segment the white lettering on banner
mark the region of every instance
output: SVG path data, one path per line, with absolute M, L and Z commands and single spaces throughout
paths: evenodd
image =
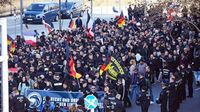
M 63 106 L 66 107 L 68 105 L 65 103 L 59 103 L 59 106 Z
M 62 100 L 62 98 L 52 97 L 51 96 L 51 101 L 54 102 L 61 102 Z
M 62 102 L 70 102 L 70 99 L 68 98 L 64 98 L 63 97 Z
M 73 105 L 74 104 L 76 103 L 67 103 L 68 108 L 69 107 Z
M 79 100 L 77 99 L 72 98 L 71 101 L 72 102 L 77 102 Z

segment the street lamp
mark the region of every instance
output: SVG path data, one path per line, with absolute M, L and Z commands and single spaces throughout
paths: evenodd
M 22 18 L 23 12 L 23 0 L 20 0 L 20 33 L 22 37 L 23 35 L 23 16 Z
M 2 70 L 0 71 L 1 73 L 1 106 L 2 112 L 9 112 L 9 96 L 8 87 L 9 89 L 8 82 L 8 59 L 7 44 L 7 22 L 6 18 L 0 18 L 0 25 L 1 29 L 0 29 L 1 31 L 0 32 L 2 32 L 0 36 L 2 37 L 1 44 L 1 50 L 2 52 L 0 56 L 0 61 L 2 66 L 1 67 Z
M 93 0 L 87 0 L 90 1 L 91 9 L 90 14 L 92 18 L 93 16 Z
M 61 0 L 59 0 L 59 30 L 62 30 L 61 23 Z

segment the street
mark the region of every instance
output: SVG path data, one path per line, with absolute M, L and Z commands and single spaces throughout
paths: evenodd
M 199 112 L 200 100 L 200 87 L 198 87 L 194 86 L 194 97 L 192 98 L 188 98 L 184 101 L 183 102 L 180 106 L 180 110 L 179 108 L 178 112 Z M 159 96 L 159 94 L 161 90 L 160 84 L 158 83 L 156 84 L 154 84 L 153 87 L 153 91 L 154 99 L 158 98 Z M 135 102 L 132 102 L 132 107 L 127 109 L 127 112 L 140 112 L 140 107 L 135 104 Z M 160 112 L 160 108 L 158 104 L 154 103 L 155 104 L 151 104 L 149 110 L 149 112 Z
M 7 32 L 8 30 L 8 35 L 9 35 L 13 38 L 15 38 L 17 34 L 18 36 L 20 33 L 20 16 L 15 16 L 17 17 L 12 16 L 11 17 L 7 17 L 7 25 L 8 29 Z M 39 33 L 43 32 L 47 33 L 47 29 L 45 28 L 43 24 L 30 24 L 26 25 L 29 27 L 27 29 L 23 23 L 23 31 L 26 32 L 37 30 Z M 63 30 L 67 29 L 69 25 L 70 19 L 63 19 L 61 20 L 62 28 Z M 115 16 L 116 15 L 110 16 L 112 15 L 103 15 L 97 14 L 99 15 L 94 15 L 94 19 L 98 17 L 103 17 L 103 19 L 108 20 L 111 18 L 114 18 Z M 85 13 L 82 18 L 84 26 L 86 24 L 87 18 L 87 14 Z M 53 22 L 55 30 L 56 29 L 60 28 L 59 27 L 59 26 L 58 22 Z M 74 20 L 77 18 L 73 18 Z

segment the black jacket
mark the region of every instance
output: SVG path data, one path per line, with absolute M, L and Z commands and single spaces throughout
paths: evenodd
M 80 22 L 77 18 L 75 22 L 77 27 L 82 28 L 82 20 L 80 18 Z
M 166 88 L 162 90 L 160 94 L 159 98 L 156 102 L 156 103 L 161 104 L 161 112 L 167 112 L 167 105 L 168 101 L 167 103 L 168 99 L 168 93 L 167 88 Z
M 28 107 L 29 107 L 30 103 L 30 102 L 25 96 L 21 95 L 17 95 L 14 97 L 13 98 L 11 101 L 12 110 L 15 112 L 25 112 Z

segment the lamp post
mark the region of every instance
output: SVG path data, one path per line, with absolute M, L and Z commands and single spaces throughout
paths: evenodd
M 91 17 L 93 17 L 93 0 L 90 0 L 91 4 L 91 13 L 90 11 L 91 15 L 90 13 Z
M 147 2 L 148 1 L 144 0 L 144 16 L 147 16 Z
M 20 33 L 22 37 L 23 35 L 23 16 L 22 18 L 23 12 L 23 0 L 20 0 Z
M 59 0 L 59 30 L 62 30 L 61 21 L 61 0 Z
M 7 44 L 7 22 L 6 18 L 0 18 L 0 25 L 2 29 L 1 30 L 2 33 L 1 38 L 2 36 L 1 44 L 2 46 L 1 47 L 2 53 L 0 57 L 1 67 L 1 77 L 2 75 L 1 80 L 1 103 L 2 101 L 1 106 L 2 112 L 9 112 L 9 94 L 8 90 L 9 92 L 8 87 L 9 87 L 8 84 L 8 59 Z

